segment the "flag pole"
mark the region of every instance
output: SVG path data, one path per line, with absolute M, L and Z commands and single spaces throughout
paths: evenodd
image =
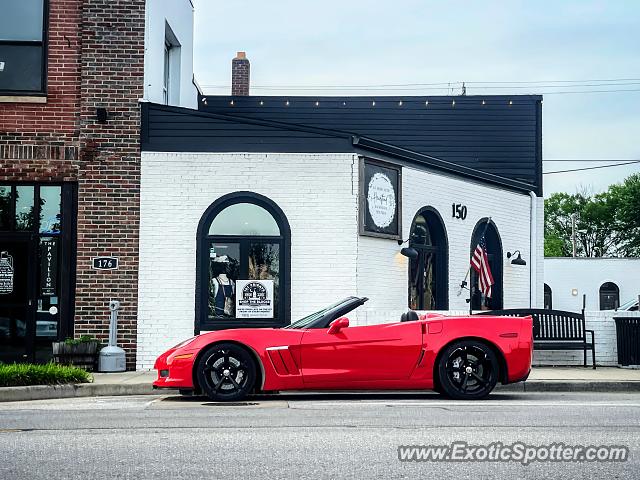
M 472 297 L 473 293 L 472 288 L 473 288 L 472 283 L 470 280 L 469 287 L 469 315 L 472 315 Z M 485 235 L 489 225 L 491 221 L 491 217 L 488 217 L 486 222 L 484 228 L 482 235 L 481 235 L 479 240 L 480 242 Z M 469 261 L 469 268 L 467 272 L 467 275 L 469 275 L 471 270 L 471 258 Z M 467 277 L 465 275 L 465 281 Z M 475 248 L 474 246 L 474 250 L 475 252 Z

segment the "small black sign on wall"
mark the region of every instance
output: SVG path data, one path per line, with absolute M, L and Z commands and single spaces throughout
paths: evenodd
M 401 194 L 402 190 L 401 181 L 401 168 L 395 165 L 366 158 L 360 161 L 360 186 L 359 233 L 362 235 L 393 239 L 401 239 Z
M 117 257 L 94 257 L 93 260 L 93 268 L 100 270 L 113 270 L 118 269 L 119 262 Z

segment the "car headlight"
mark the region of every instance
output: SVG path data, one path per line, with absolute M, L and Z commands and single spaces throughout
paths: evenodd
M 193 342 L 197 337 L 195 336 L 193 337 L 192 337 L 179 343 L 173 347 L 171 348 L 174 349 L 175 349 L 183 347 Z

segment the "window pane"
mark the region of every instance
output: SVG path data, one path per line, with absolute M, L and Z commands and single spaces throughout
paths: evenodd
M 209 249 L 209 288 L 208 295 L 209 317 L 224 318 L 235 318 L 235 282 L 238 278 L 239 272 L 240 246 L 236 243 L 211 243 Z
M 43 90 L 42 77 L 42 46 L 16 45 L 0 45 L 0 62 L 4 63 L 3 69 L 0 72 L 0 90 L 14 91 L 19 92 L 40 92 Z
M 18 230 L 34 230 L 35 217 L 34 212 L 34 186 L 16 186 L 15 229 Z
M 40 233 L 60 233 L 61 225 L 61 186 L 42 186 L 40 189 L 40 203 L 41 207 L 40 212 Z
M 273 280 L 273 287 L 274 302 L 273 307 L 274 317 L 277 318 L 279 303 L 279 290 L 280 270 L 279 255 L 280 257 L 279 244 L 274 243 L 252 242 L 249 249 L 248 269 L 248 280 Z
M 245 203 L 239 203 L 227 207 L 216 216 L 211 225 L 209 231 L 209 235 L 238 235 L 279 236 L 280 232 L 279 228 L 275 220 L 268 211 L 261 207 L 253 204 Z
M 9 230 L 11 225 L 11 186 L 0 186 L 0 230 Z
M 2 13 L 0 16 L 0 40 L 42 40 L 43 22 L 43 0 L 2 0 Z

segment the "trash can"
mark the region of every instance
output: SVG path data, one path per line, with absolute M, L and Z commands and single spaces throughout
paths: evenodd
M 617 347 L 618 357 L 618 363 L 623 366 L 634 365 L 640 365 L 640 317 L 614 317 L 616 324 Z

